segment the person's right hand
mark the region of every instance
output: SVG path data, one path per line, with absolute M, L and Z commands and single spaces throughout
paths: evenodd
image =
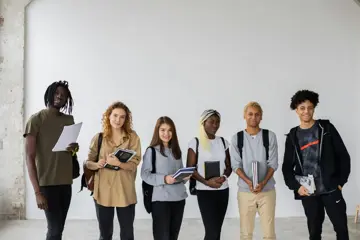
M 176 182 L 176 179 L 171 176 L 172 175 L 168 175 L 166 176 L 165 177 L 165 183 L 168 184 L 172 184 Z
M 218 178 L 213 178 L 211 179 L 210 179 L 206 181 L 206 185 L 212 188 L 216 188 L 217 189 L 221 187 L 223 185 L 215 180 Z
M 106 160 L 105 159 L 101 159 L 97 162 L 97 166 L 99 169 L 104 168 L 104 166 L 106 162 Z
M 36 202 L 39 209 L 46 210 L 48 209 L 48 206 L 46 198 L 44 197 L 42 193 L 38 192 L 40 193 L 36 193 Z
M 299 195 L 302 196 L 309 196 L 310 195 L 307 189 L 303 186 L 301 186 L 298 190 Z
M 249 188 L 250 192 L 254 192 L 253 185 L 252 181 L 249 180 L 246 182 Z

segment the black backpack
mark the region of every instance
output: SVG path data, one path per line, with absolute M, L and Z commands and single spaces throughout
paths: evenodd
M 72 163 L 73 167 L 72 172 L 72 178 L 75 179 L 79 177 L 80 175 L 80 166 L 78 160 L 77 154 L 75 152 L 72 156 Z
M 152 201 L 153 189 L 153 185 L 151 185 L 147 183 L 144 181 L 142 181 L 142 185 L 143 199 L 145 210 L 149 213 L 151 213 L 152 209 Z M 152 147 L 148 147 L 151 149 L 152 153 L 152 169 L 151 173 L 153 174 L 156 173 L 156 153 L 154 148 Z
M 270 159 L 269 158 L 269 130 L 265 129 L 262 129 L 263 145 L 266 151 L 266 160 Z M 237 144 L 239 151 L 241 159 L 242 157 L 242 153 L 244 137 L 244 131 L 241 131 L 237 133 Z
M 80 190 L 79 192 L 83 190 L 84 187 L 91 191 L 91 195 L 93 195 L 94 185 L 95 171 L 91 170 L 86 167 L 86 162 L 84 162 L 83 167 L 83 173 L 81 179 L 81 183 Z M 99 134 L 98 143 L 97 152 L 96 163 L 99 159 L 99 158 L 102 142 L 103 138 L 103 134 L 101 131 Z
M 195 195 L 197 194 L 196 185 L 196 179 L 195 179 L 191 177 L 189 181 L 189 191 L 191 195 Z M 198 160 L 198 155 L 199 155 L 198 153 L 199 141 L 197 137 L 195 137 L 196 143 L 196 153 L 195 151 L 196 158 L 196 166 L 197 168 Z M 223 141 L 224 148 L 226 148 L 226 146 L 225 141 L 223 137 L 221 137 L 222 143 Z

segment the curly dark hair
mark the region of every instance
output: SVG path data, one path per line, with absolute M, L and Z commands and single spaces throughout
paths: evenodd
M 296 92 L 291 99 L 290 109 L 295 110 L 299 104 L 300 104 L 306 101 L 307 100 L 309 100 L 314 106 L 315 107 L 318 105 L 319 101 L 319 94 L 315 92 L 308 90 L 300 90 Z

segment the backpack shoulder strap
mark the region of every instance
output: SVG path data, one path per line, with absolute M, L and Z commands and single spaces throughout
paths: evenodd
M 263 141 L 263 145 L 266 151 L 266 160 L 270 159 L 269 158 L 269 130 L 265 129 L 263 129 L 262 132 Z
M 151 173 L 156 173 L 156 153 L 154 147 L 148 147 L 151 149 L 152 157 L 152 169 Z
M 97 151 L 98 149 L 97 154 L 97 160 L 98 162 L 99 158 L 102 142 L 103 138 L 103 133 L 101 132 L 99 133 L 98 142 L 98 147 Z
M 196 166 L 198 164 L 198 160 L 199 150 L 198 152 L 199 146 L 199 140 L 196 136 L 195 138 L 196 142 L 196 153 L 195 151 L 196 157 Z
M 243 141 L 244 139 L 244 133 L 245 132 L 241 131 L 237 133 L 237 144 L 240 155 L 241 159 L 242 157 Z
M 222 141 L 224 148 L 225 149 L 226 149 L 226 145 L 225 141 L 223 137 L 220 137 Z

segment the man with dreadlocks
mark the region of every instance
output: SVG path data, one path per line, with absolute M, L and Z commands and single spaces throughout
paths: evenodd
M 78 143 L 70 144 L 66 151 L 62 152 L 52 152 L 52 150 L 62 132 L 64 126 L 75 124 L 72 114 L 73 100 L 69 88 L 68 82 L 64 81 L 59 81 L 51 84 L 47 89 L 44 96 L 44 101 L 46 108 L 32 115 L 28 121 L 25 128 L 24 137 L 26 140 L 26 162 L 28 169 L 29 177 L 35 193 L 38 208 L 44 210 L 47 220 L 47 224 L 48 230 L 46 240 L 61 240 L 67 214 L 70 205 L 72 193 L 72 152 L 78 151 Z

